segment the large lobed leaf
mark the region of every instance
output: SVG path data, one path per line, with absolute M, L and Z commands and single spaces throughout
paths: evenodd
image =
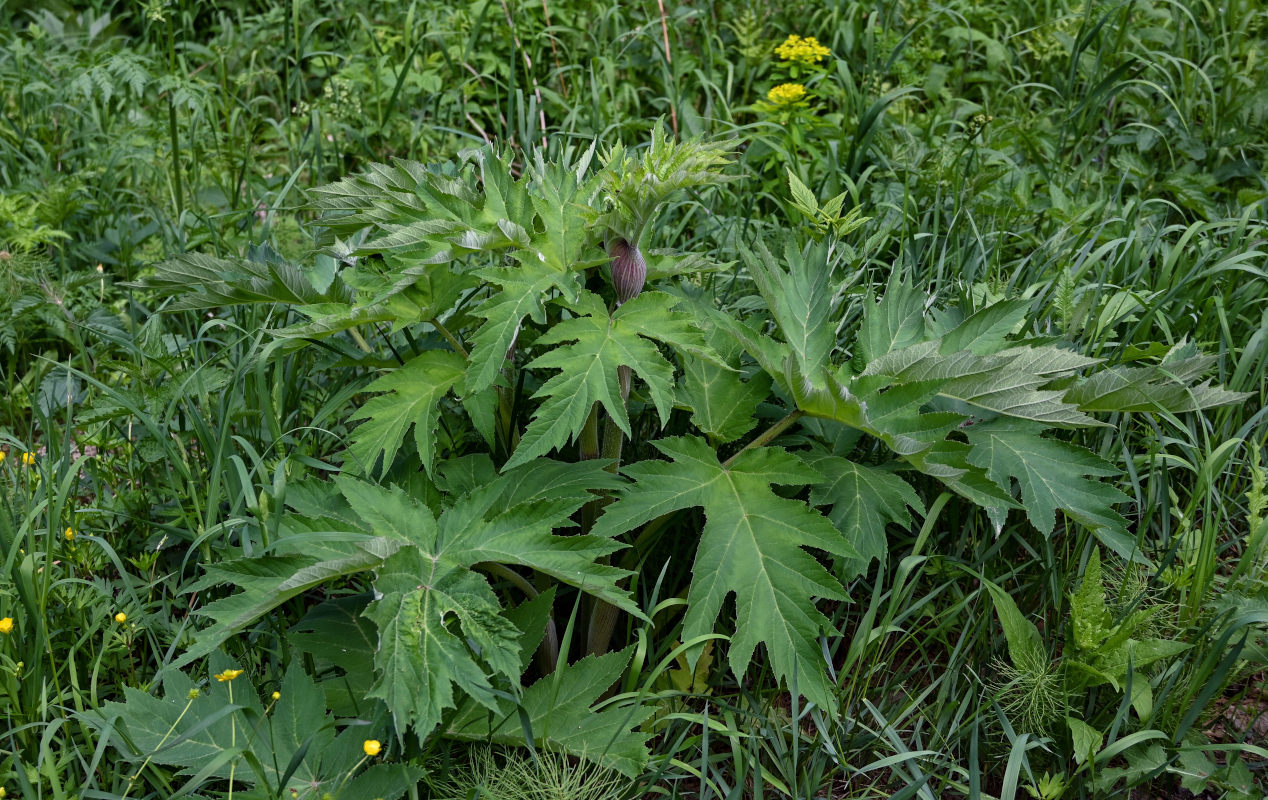
M 848 579 L 865 572 L 873 558 L 884 563 L 888 550 L 886 524 L 908 525 L 911 520 L 910 507 L 922 515 L 925 511 L 923 503 L 909 483 L 891 472 L 825 454 L 815 454 L 807 460 L 826 479 L 811 489 L 810 503 L 815 506 L 832 505 L 828 517 L 859 552 L 858 557 L 841 558 L 841 576 Z
M 1126 559 L 1140 558 L 1126 528 L 1126 521 L 1113 507 L 1130 499 L 1115 487 L 1093 478 L 1118 475 L 1120 471 L 1084 448 L 1042 436 L 1040 426 L 1001 420 L 970 427 L 966 433 L 972 448 L 967 457 L 969 462 L 984 469 L 988 477 L 1006 492 L 1011 493 L 1014 479 L 1018 484 L 1028 519 L 1042 533 L 1049 536 L 1055 528 L 1058 509 L 1095 531 L 1104 542 Z
M 529 363 L 528 368 L 561 370 L 543 384 L 534 397 L 544 399 L 506 467 L 511 468 L 527 462 L 567 443 L 580 432 L 593 405 L 599 402 L 624 433 L 631 436 L 630 424 L 619 384 L 618 368 L 627 367 L 644 380 L 663 425 L 673 407 L 673 366 L 660 354 L 656 341 L 719 363 L 687 315 L 672 312 L 679 300 L 667 294 L 647 291 L 609 313 L 597 296 L 586 293 L 575 307 L 583 314 L 560 322 L 535 341 L 538 347 L 556 345 Z
M 354 431 L 348 454 L 366 473 L 374 475 L 376 464 L 381 463 L 381 472 L 387 473 L 408 429 L 413 429 L 418 456 L 427 472 L 431 474 L 434 457 L 434 432 L 439 423 L 441 399 L 456 385 L 460 386 L 465 376 L 465 361 L 460 355 L 447 351 L 427 351 L 413 358 L 400 368 L 368 385 L 365 391 L 383 393 L 366 403 L 351 416 L 352 420 L 363 419 L 367 420 Z
M 631 650 L 595 656 L 587 656 L 572 664 L 564 664 L 526 689 L 517 704 L 503 701 L 493 715 L 474 708 L 458 715 L 446 728 L 446 735 L 454 738 L 521 746 L 529 742 L 589 759 L 632 778 L 640 774 L 647 761 L 646 743 L 652 734 L 632 730 L 649 716 L 652 709 L 644 706 L 616 705 L 600 710 L 593 707 L 599 697 L 621 677 L 631 658 Z
M 280 683 L 280 697 L 265 711 L 249 674 L 228 683 L 212 681 L 197 689 L 188 675 L 178 672 L 167 675 L 160 698 L 126 686 L 122 702 L 113 701 L 83 715 L 84 720 L 103 733 L 108 731 L 113 745 L 129 760 L 139 764 L 146 760 L 181 768 L 181 773 L 207 779 L 230 779 L 255 788 L 242 793 L 244 797 L 296 796 L 314 791 L 339 800 L 353 800 L 370 796 L 393 800 L 402 796 L 423 777 L 421 768 L 408 764 L 375 765 L 348 780 L 363 761 L 362 741 L 382 732 L 382 719 L 377 727 L 349 726 L 337 734 L 335 718 L 327 712 L 321 691 L 299 667 L 292 665 Z M 211 661 L 212 673 L 235 666 L 226 656 L 216 654 Z
M 199 612 L 215 621 L 173 665 L 179 667 L 207 653 L 290 597 L 334 579 L 372 571 L 375 599 L 364 612 L 378 627 L 373 659 L 377 676 L 370 695 L 382 699 L 402 732 L 411 726 L 420 737 L 428 734 L 457 702 L 454 687 L 489 708 L 497 708 L 494 679 L 517 686 L 522 666 L 522 632 L 506 614 L 487 580 L 476 568 L 484 562 L 527 567 L 576 587 L 639 617 L 637 605 L 616 583 L 629 573 L 600 562 L 622 546 L 609 538 L 591 535 L 557 536 L 554 530 L 573 526 L 572 515 L 599 492 L 613 489 L 620 483 L 602 461 L 567 464 L 544 460 L 498 476 L 489 463 L 465 462 L 473 479 L 465 482 L 463 469 L 441 469 L 449 486 L 460 490 L 454 503 L 437 516 L 424 502 L 396 487 L 385 488 L 342 475 L 331 485 L 291 487 L 287 502 L 299 513 L 290 515 L 269 555 L 210 566 L 198 589 L 231 582 L 242 590 L 207 606 Z
M 776 496 L 771 485 L 807 485 L 823 480 L 821 475 L 781 448 L 749 448 L 725 467 L 704 440 L 681 436 L 652 443 L 672 461 L 645 461 L 621 469 L 636 482 L 626 487 L 597 523 L 595 533 L 614 536 L 667 513 L 690 507 L 703 507 L 706 522 L 697 549 L 682 636 L 685 641 L 713 632 L 725 598 L 734 593 L 738 620 L 729 655 L 730 667 L 739 676 L 745 672 L 759 643 L 765 646 L 775 673 L 784 680 L 796 679 L 800 692 L 826 707 L 831 701 L 831 691 L 817 637 L 832 631 L 830 621 L 814 606 L 817 598 L 846 600 L 843 588 L 806 548 L 814 548 L 839 557 L 859 558 L 858 551 L 828 520 L 801 502 Z

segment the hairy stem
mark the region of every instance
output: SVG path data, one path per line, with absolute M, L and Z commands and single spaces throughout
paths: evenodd
M 604 654 L 608 649 L 613 631 L 620 616 L 620 611 L 615 607 L 602 600 L 595 599 L 591 612 L 587 634 L 587 652 L 591 654 Z M 613 461 L 609 469 L 615 472 L 619 467 L 623 447 L 624 433 L 610 415 L 605 424 L 602 453 L 603 457 Z M 628 408 L 628 397 L 631 389 L 632 373 L 630 366 L 618 366 L 618 377 L 623 404 Z M 596 511 L 611 502 L 610 494 L 591 502 L 588 506 L 595 506 L 594 516 L 598 516 Z M 608 563 L 608 558 L 603 558 L 603 563 Z

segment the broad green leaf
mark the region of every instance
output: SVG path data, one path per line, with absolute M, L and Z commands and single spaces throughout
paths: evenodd
M 545 303 L 555 291 L 574 301 L 580 291 L 578 273 L 602 260 L 597 247 L 589 260 L 582 256 L 588 239 L 585 229 L 594 182 L 581 183 L 584 166 L 574 169 L 535 164 L 518 178 L 513 177 L 511 156 L 485 147 L 463 152 L 464 163 L 435 168 L 401 160 L 392 165 L 372 164 L 366 171 L 315 191 L 317 208 L 337 214 L 322 219 L 331 231 L 346 236 L 369 229 L 370 241 L 353 252 L 357 255 L 382 254 L 392 270 L 405 266 L 402 276 L 424 276 L 428 267 L 463 261 L 474 254 L 508 253 L 517 264 L 513 267 L 486 267 L 471 273 L 499 289 L 472 312 L 485 320 L 473 336 L 466 392 L 479 393 L 493 385 L 526 316 L 543 324 Z
M 866 571 L 872 559 L 877 559 L 884 563 L 888 550 L 885 528 L 888 523 L 908 525 L 912 519 L 907 507 L 924 514 L 924 505 L 908 483 L 893 473 L 833 456 L 814 456 L 808 457 L 808 463 L 826 478 L 811 489 L 810 504 L 816 506 L 832 505 L 828 517 L 842 534 L 859 552 L 859 558 L 842 559 L 843 578 L 848 579 Z
M 445 710 L 456 706 L 455 687 L 490 709 L 497 707 L 492 679 L 495 675 L 517 683 L 522 664 L 522 633 L 505 615 L 487 580 L 472 568 L 484 562 L 526 566 L 580 588 L 638 616 L 638 608 L 615 583 L 629 573 L 597 562 L 622 546 L 610 538 L 588 535 L 557 536 L 553 529 L 572 526 L 571 515 L 615 479 L 598 464 L 558 465 L 542 462 L 508 474 L 465 495 L 436 519 L 429 508 L 398 489 L 387 489 L 351 479 L 337 479 L 337 485 L 359 517 L 380 537 L 406 540 L 413 546 L 401 549 L 376 569 L 375 600 L 365 614 L 376 623 L 380 634 L 374 662 L 379 677 L 370 695 L 384 700 L 402 732 L 410 725 L 421 738 L 438 725 Z M 544 485 L 532 482 L 549 476 L 552 469 L 561 479 Z
M 111 731 L 111 742 L 127 760 L 139 763 L 145 761 L 178 767 L 181 774 L 225 780 L 230 778 L 248 787 L 241 795 L 251 798 L 318 792 L 342 800 L 355 800 L 367 796 L 354 792 L 355 786 L 372 787 L 375 797 L 397 800 L 423 776 L 418 767 L 399 763 L 387 769 L 373 767 L 347 781 L 363 761 L 360 742 L 382 732 L 382 728 L 350 726 L 336 736 L 336 719 L 327 712 L 321 691 L 299 667 L 291 666 L 278 688 L 281 696 L 265 710 L 252 675 L 245 674 L 230 682 L 209 681 L 198 687 L 187 675 L 175 671 L 164 681 L 162 698 L 125 686 L 123 702 L 105 702 L 100 709 L 82 714 L 84 720 L 100 731 Z M 237 665 L 221 654 L 212 658 L 209 672 L 216 673 Z M 295 766 L 284 782 L 282 777 Z
M 395 321 L 395 314 L 385 306 L 363 307 L 356 307 L 343 303 L 320 303 L 317 304 L 297 306 L 295 310 L 307 317 L 309 322 L 296 324 L 276 331 L 275 335 L 284 338 L 307 339 L 322 339 L 348 329 L 359 327 L 364 324 L 391 323 Z
M 981 356 L 1002 350 L 1009 335 L 1013 334 L 1023 323 L 1030 307 L 1030 300 L 1005 300 L 992 303 L 973 313 L 941 337 L 939 351 L 947 355 L 962 351 L 968 351 Z
M 1093 757 L 1100 750 L 1103 734 L 1083 721 L 1070 717 L 1066 717 L 1066 721 L 1071 733 L 1074 750 L 1074 756 L 1076 763 L 1081 764 Z
M 597 710 L 591 707 L 607 689 L 620 679 L 631 657 L 629 649 L 600 656 L 587 656 L 572 665 L 563 664 L 525 690 L 517 707 L 505 702 L 493 716 L 474 710 L 456 716 L 445 733 L 454 738 L 511 745 L 526 744 L 521 714 L 525 717 L 535 745 L 583 757 L 630 777 L 639 775 L 647 761 L 646 743 L 651 734 L 634 731 L 651 713 L 651 707 L 620 704 Z
M 736 675 L 744 675 L 758 643 L 765 644 L 774 673 L 788 682 L 795 674 L 799 690 L 817 703 L 831 703 L 831 684 L 826 675 L 817 637 L 832 632 L 830 621 L 814 607 L 816 598 L 845 600 L 844 590 L 818 560 L 802 548 L 816 548 L 834 556 L 857 558 L 860 554 L 829 521 L 801 502 L 777 496 L 771 485 L 807 485 L 823 479 L 793 455 L 777 448 L 755 448 L 742 452 L 729 467 L 722 466 L 713 450 L 701 439 L 682 436 L 652 443 L 673 461 L 644 461 L 621 469 L 636 482 L 626 488 L 595 525 L 596 535 L 617 535 L 671 511 L 702 506 L 706 520 L 696 554 L 682 638 L 686 640 L 712 633 L 726 597 L 734 593 L 737 612 L 736 629 L 728 660 Z
M 985 470 L 969 463 L 968 458 L 973 449 L 965 443 L 948 439 L 937 442 L 926 450 L 907 456 L 905 460 L 922 472 L 937 478 L 948 488 L 984 509 L 995 527 L 997 536 L 1001 533 L 1009 510 L 1022 507 L 1013 498 L 1010 490 L 1004 490 L 989 478 Z
M 391 467 L 396 454 L 408 430 L 412 428 L 419 458 L 425 470 L 430 474 L 434 457 L 434 432 L 439 423 L 441 399 L 464 378 L 466 365 L 462 357 L 454 352 L 434 350 L 425 352 L 408 361 L 400 368 L 368 385 L 364 391 L 380 393 L 351 415 L 350 420 L 367 420 L 355 429 L 349 449 L 350 458 L 369 474 L 386 473 Z
M 916 291 L 906 280 L 892 280 L 880 302 L 866 302 L 862 322 L 856 338 L 856 354 L 863 365 L 869 365 L 877 359 L 894 350 L 899 350 L 921 341 L 924 331 L 924 311 L 929 299 L 924 293 Z
M 699 430 L 721 443 L 730 442 L 740 438 L 756 425 L 755 411 L 758 405 L 770 394 L 771 380 L 764 372 L 759 372 L 747 381 L 742 380 L 739 374 L 733 370 L 720 367 L 704 359 L 692 356 L 686 359 L 682 386 L 678 397 L 692 409 L 691 421 Z
M 442 713 L 455 705 L 453 686 L 487 707 L 495 708 L 494 695 L 486 672 L 500 673 L 513 680 L 518 678 L 520 632 L 501 615 L 500 603 L 483 577 L 442 561 L 437 554 L 410 547 L 391 557 L 378 571 L 375 584 L 377 598 L 365 613 L 379 627 L 379 645 L 375 661 L 379 678 L 369 696 L 382 699 L 395 716 L 399 731 L 412 724 L 421 737 L 440 723 Z
M 1014 479 L 1019 484 L 1023 503 L 1030 521 L 1042 533 L 1049 536 L 1055 528 L 1057 508 L 1063 510 L 1072 518 L 1092 528 L 1126 536 L 1125 521 L 1113 506 L 1131 499 L 1110 485 L 1085 476 L 1117 476 L 1119 471 L 1087 450 L 1074 445 L 1043 437 L 1037 427 L 1001 421 L 976 425 L 966 430 L 972 449 L 967 457 L 969 462 L 986 470 L 987 475 L 1003 490 L 1011 493 Z
M 573 275 L 554 272 L 539 265 L 543 268 L 504 268 L 480 270 L 476 275 L 501 288 L 472 312 L 486 320 L 471 338 L 470 372 L 468 376 L 468 391 L 480 392 L 493 385 L 514 343 L 525 318 L 530 317 L 540 324 L 545 322 L 545 302 L 551 289 L 564 291 L 568 295 L 575 296 L 580 286 Z
M 1143 367 L 1115 367 L 1104 370 L 1074 383 L 1066 392 L 1065 400 L 1086 411 L 1122 411 L 1182 413 L 1242 402 L 1251 396 L 1247 393 L 1233 392 L 1211 384 L 1210 380 L 1193 383 L 1213 365 L 1216 358 L 1199 354 L 1191 343 L 1175 347 L 1158 365 Z
M 818 381 L 822 388 L 816 389 L 793 368 L 786 376 L 785 381 L 799 409 L 810 415 L 833 420 L 876 437 L 897 454 L 908 457 L 927 449 L 946 435 L 965 419 L 962 415 L 938 412 L 926 413 L 921 409 L 935 397 L 940 383 L 936 381 L 897 384 L 886 378 L 875 376 L 864 376 L 842 379 L 836 375 L 824 374 Z
M 672 313 L 678 300 L 664 293 L 645 292 L 609 314 L 597 296 L 586 294 L 576 308 L 584 314 L 558 323 L 536 341 L 538 347 L 552 346 L 527 365 L 529 369 L 556 369 L 561 371 L 544 383 L 534 396 L 543 400 L 506 467 L 513 468 L 565 445 L 580 432 L 592 407 L 597 401 L 627 436 L 632 434 L 618 379 L 618 367 L 628 367 L 643 380 L 664 425 L 673 406 L 673 367 L 659 352 L 657 341 L 700 356 L 711 357 L 703 337 L 686 315 Z
M 140 285 L 176 295 L 177 299 L 167 309 L 172 310 L 198 309 L 239 304 L 274 303 L 305 305 L 332 302 L 349 302 L 351 294 L 338 283 L 325 292 L 315 289 L 302 270 L 266 247 L 253 248 L 250 258 L 219 258 L 199 253 L 185 253 L 154 265 L 154 274 L 140 281 Z
M 352 532 L 342 534 L 343 541 L 309 542 L 303 531 L 294 531 L 278 543 L 278 550 L 296 549 L 292 554 L 246 558 L 208 565 L 204 577 L 190 587 L 190 591 L 198 591 L 214 585 L 231 583 L 243 590 L 209 604 L 194 612 L 215 622 L 212 626 L 198 633 L 193 645 L 171 663 L 167 669 L 174 670 L 186 665 L 218 648 L 223 642 L 287 600 L 335 578 L 366 572 L 406 545 L 398 539 L 373 536 Z
M 512 254 L 519 268 L 485 269 L 476 274 L 502 289 L 473 312 L 487 320 L 472 338 L 471 368 L 466 391 L 479 392 L 491 386 L 526 316 L 544 323 L 544 304 L 550 292 L 557 291 L 569 302 L 577 301 L 582 287 L 578 277 L 585 269 L 602 262 L 601 252 L 593 247 L 586 258 L 588 203 L 596 178 L 583 184 L 580 179 L 585 163 L 575 170 L 537 164 L 518 182 L 511 181 L 510 160 L 484 159 L 484 186 L 491 199 L 522 192 L 525 199 L 515 201 L 528 205 L 513 218 L 536 219 L 525 227 L 528 241 Z M 502 187 L 496 194 L 490 193 L 490 186 Z
M 788 270 L 781 266 L 762 241 L 755 243 L 756 253 L 742 250 L 745 262 L 794 357 L 801 374 L 813 382 L 818 378 L 835 346 L 835 326 L 829 319 L 833 290 L 832 275 L 828 260 L 829 247 L 826 241 L 809 245 L 804 252 L 790 240 L 784 246 L 784 260 Z
M 1050 347 L 1037 348 L 1017 347 L 984 356 L 965 350 L 947 355 L 940 353 L 938 340 L 932 340 L 892 352 L 868 364 L 865 375 L 885 376 L 896 382 L 938 382 L 937 395 L 964 405 L 963 414 L 980 413 L 1008 416 L 1045 423 L 1050 426 L 1085 426 L 1102 424 L 1063 400 L 1064 390 L 1043 389 L 1047 383 L 1099 362 L 1068 351 Z

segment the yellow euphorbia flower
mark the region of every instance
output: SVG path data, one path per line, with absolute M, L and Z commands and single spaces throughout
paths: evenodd
M 799 84 L 788 83 L 776 86 L 769 91 L 767 98 L 770 102 L 779 105 L 792 105 L 802 100 L 806 94 L 805 85 Z
M 775 50 L 777 56 L 783 60 L 811 64 L 815 64 L 827 57 L 831 51 L 819 43 L 815 37 L 802 37 L 792 34 Z

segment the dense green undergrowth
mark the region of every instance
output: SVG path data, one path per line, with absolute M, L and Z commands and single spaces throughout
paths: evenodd
M 1268 489 L 1265 479 L 1268 185 L 1265 180 L 1268 12 L 1255 2 L 744 4 L 551 2 L 153 3 L 0 3 L 0 712 L 0 796 L 36 798 L 568 798 L 1125 797 L 1133 790 L 1259 799 L 1268 789 Z

